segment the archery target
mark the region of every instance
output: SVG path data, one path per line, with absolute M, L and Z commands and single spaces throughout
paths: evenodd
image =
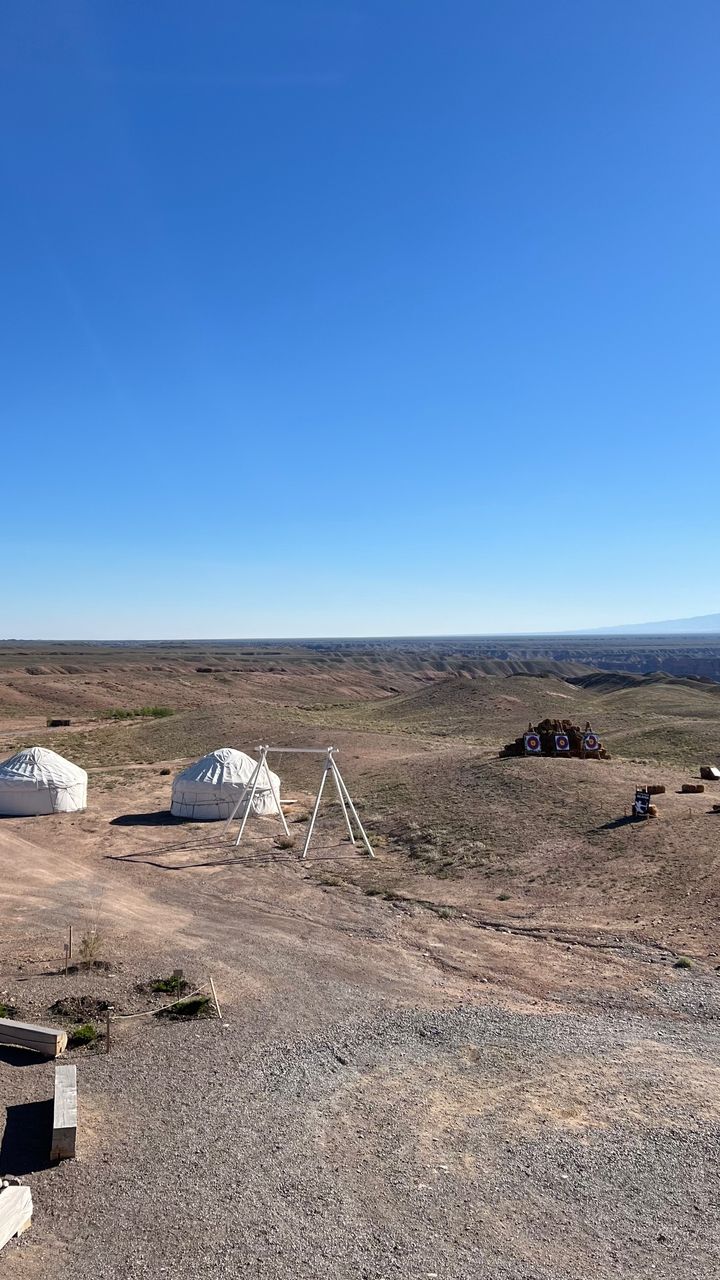
M 583 738 L 583 746 L 586 751 L 595 751 L 599 750 L 600 744 L 599 739 L 592 733 L 586 733 Z
M 570 751 L 570 742 L 569 737 L 565 734 L 555 734 L 555 748 L 557 752 L 564 753 Z
M 540 754 L 542 750 L 542 744 L 539 735 L 535 733 L 527 733 L 525 736 L 525 749 L 527 754 Z

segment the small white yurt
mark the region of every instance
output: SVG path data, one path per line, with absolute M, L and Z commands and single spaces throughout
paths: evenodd
M 233 748 L 222 748 L 209 754 L 189 766 L 173 779 L 171 812 L 174 816 L 199 821 L 228 820 L 257 766 L 257 762 L 249 756 Z M 260 776 L 253 800 L 252 813 L 259 815 L 277 814 L 278 810 L 271 787 L 271 779 L 278 798 L 280 793 L 280 780 L 277 775 L 269 771 L 266 766 Z M 235 817 L 242 818 L 250 792 Z
M 41 747 L 33 747 L 22 750 L 0 764 L 0 816 L 27 816 L 45 815 L 57 812 L 74 812 L 86 809 L 88 776 L 86 771 L 52 751 Z

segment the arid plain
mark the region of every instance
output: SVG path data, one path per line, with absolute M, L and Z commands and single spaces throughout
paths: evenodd
M 570 1280 L 582 1276 L 712 1277 L 720 1270 L 717 1151 L 720 1134 L 720 812 L 720 783 L 683 795 L 703 764 L 720 764 L 720 685 L 702 675 L 720 656 L 709 640 L 686 659 L 693 678 L 662 674 L 643 657 L 615 672 L 589 642 L 570 653 L 484 653 L 471 644 L 439 642 L 305 645 L 7 646 L 0 648 L 0 755 L 26 745 L 47 745 L 90 771 L 85 813 L 0 821 L 2 918 L 0 999 L 30 1021 L 49 1022 L 57 1000 L 98 1025 L 97 1043 L 69 1051 L 80 1075 L 79 1159 L 51 1168 L 43 1147 L 43 1108 L 52 1091 L 52 1066 L 0 1052 L 0 1077 L 7 1114 L 0 1170 L 28 1178 L 36 1202 L 32 1230 L 2 1252 L 6 1275 L 33 1277 L 411 1277 Z M 333 746 L 377 852 L 374 862 L 346 842 L 337 805 L 322 808 L 316 841 L 305 863 L 297 858 L 318 777 L 318 757 L 275 756 L 295 845 L 283 849 L 277 820 L 252 818 L 239 851 L 221 826 L 174 821 L 168 813 L 173 773 L 208 750 L 229 744 L 255 755 L 259 744 Z M 591 723 L 613 757 L 608 761 L 498 758 L 499 748 L 544 716 Z M 161 1003 L 146 984 L 178 968 L 199 988 L 213 978 L 223 1017 L 191 1021 L 125 1016 Z M 77 940 L 96 929 L 102 966 L 65 976 L 62 951 L 70 924 Z M 654 821 L 626 821 L 636 783 L 664 784 Z M 114 1005 L 112 1049 L 104 1054 L 102 1005 Z M 120 719 L 111 713 L 164 706 L 173 714 Z M 49 716 L 71 719 L 70 727 L 48 729 Z M 682 669 L 682 644 L 667 643 Z

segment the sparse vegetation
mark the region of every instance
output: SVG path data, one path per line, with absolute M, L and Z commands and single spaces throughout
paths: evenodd
M 294 838 L 283 835 L 276 837 L 274 842 L 277 848 L 281 850 L 289 850 L 295 848 L 295 842 Z
M 154 1016 L 177 1020 L 200 1018 L 209 1018 L 213 1016 L 213 1006 L 208 995 L 197 995 L 158 1010 Z
M 190 984 L 183 978 L 179 978 L 172 976 L 151 980 L 149 987 L 150 991 L 154 993 L 159 993 L 176 994 L 179 996 L 189 989 Z
M 680 956 L 674 964 L 674 968 L 678 969 L 687 970 L 692 969 L 692 962 L 687 956 Z
M 68 1042 L 71 1047 L 80 1047 L 89 1045 L 95 1042 L 98 1037 L 98 1032 L 94 1025 L 90 1023 L 86 1023 L 77 1026 L 72 1030 L 68 1038 Z
M 138 718 L 165 718 L 174 714 L 174 709 L 164 706 L 147 706 L 135 709 L 128 709 L 118 708 L 109 710 L 102 713 L 102 718 L 119 721 Z
M 81 964 L 85 966 L 92 966 L 99 958 L 103 944 L 103 940 L 96 926 L 91 926 L 83 936 L 78 947 L 78 957 Z

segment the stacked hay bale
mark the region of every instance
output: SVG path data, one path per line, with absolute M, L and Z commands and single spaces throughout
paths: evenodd
M 590 752 L 585 750 L 584 743 L 585 735 L 592 732 L 589 722 L 584 729 L 569 720 L 563 720 L 546 718 L 534 726 L 530 724 L 527 730 L 513 741 L 502 748 L 499 753 L 500 758 L 526 755 L 525 736 L 529 733 L 536 734 L 541 744 L 541 750 L 535 754 L 558 758 L 562 756 L 580 758 L 609 760 L 610 756 L 601 743 L 597 750 Z M 556 735 L 565 735 L 569 742 L 569 750 L 561 752 L 556 751 Z

